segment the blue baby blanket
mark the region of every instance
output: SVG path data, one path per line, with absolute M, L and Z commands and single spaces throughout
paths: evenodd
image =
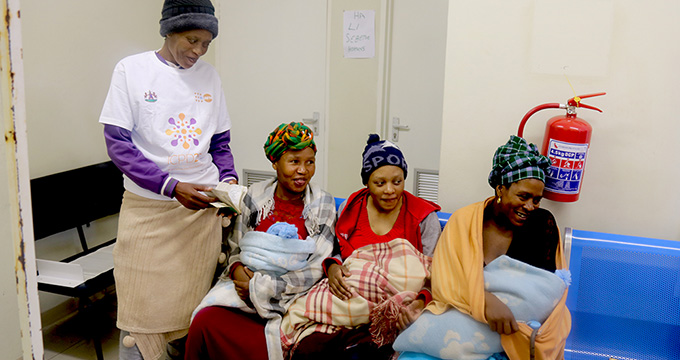
M 424 312 L 414 323 L 398 336 L 393 347 L 398 352 L 422 353 L 440 359 L 475 360 L 484 360 L 495 354 L 503 351 L 499 334 L 490 330 L 489 325 L 477 321 L 470 316 L 452 308 L 440 315 L 435 315 L 428 311 Z M 545 321 L 561 298 L 567 286 L 566 277 L 527 264 L 504 255 L 499 257 L 486 266 L 484 270 L 485 289 L 495 295 L 509 307 L 518 322 L 537 321 L 541 323 Z

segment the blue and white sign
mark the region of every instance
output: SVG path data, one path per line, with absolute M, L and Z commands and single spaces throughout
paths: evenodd
M 589 144 L 579 144 L 569 143 L 553 139 L 550 139 L 548 151 L 548 156 L 551 162 L 550 170 L 547 173 L 546 184 L 545 188 L 553 193 L 568 194 L 577 194 L 579 193 L 588 150 Z

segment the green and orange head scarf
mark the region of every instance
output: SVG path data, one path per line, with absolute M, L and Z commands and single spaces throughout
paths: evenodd
M 507 185 L 523 179 L 531 178 L 535 178 L 545 183 L 545 173 L 550 166 L 550 160 L 539 152 L 536 145 L 528 143 L 524 138 L 511 135 L 510 140 L 504 145 L 499 147 L 494 154 L 492 171 L 490 173 L 488 180 L 490 186 L 495 188 L 498 185 Z
M 283 123 L 270 133 L 264 145 L 264 150 L 267 157 L 272 163 L 278 161 L 283 154 L 289 150 L 302 150 L 309 147 L 316 153 L 317 149 L 313 137 L 313 133 L 311 129 L 302 123 L 298 122 L 292 122 L 288 124 Z

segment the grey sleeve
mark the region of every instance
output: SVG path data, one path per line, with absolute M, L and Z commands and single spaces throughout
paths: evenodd
M 341 264 L 343 263 L 343 259 L 342 259 L 338 240 L 334 232 L 334 244 L 333 251 L 330 257 L 335 259 Z M 345 199 L 340 205 L 336 213 L 336 223 L 347 204 L 347 199 Z
M 336 216 L 337 214 L 336 222 L 338 217 L 339 219 L 340 215 L 346 206 L 347 204 L 347 199 L 345 199 L 339 206 L 337 210 Z
M 436 212 L 432 212 L 421 222 L 419 226 L 421 233 L 421 241 L 423 249 L 423 254 L 432 257 L 437 243 L 439 239 L 441 232 L 441 226 Z

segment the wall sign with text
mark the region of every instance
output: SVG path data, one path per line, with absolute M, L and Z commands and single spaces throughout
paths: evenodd
M 344 58 L 373 58 L 375 55 L 375 10 L 356 10 L 354 11 L 344 11 L 343 32 L 343 36 Z

